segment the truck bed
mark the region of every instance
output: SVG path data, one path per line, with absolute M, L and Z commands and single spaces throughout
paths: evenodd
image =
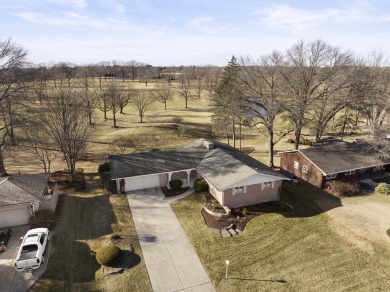
M 27 252 L 23 254 L 22 253 L 17 261 L 22 261 L 36 258 L 36 251 L 30 251 L 32 252 Z
M 28 246 L 24 246 L 20 255 L 17 261 L 22 261 L 36 258 L 37 250 L 38 250 L 38 246 L 36 245 L 26 245 Z

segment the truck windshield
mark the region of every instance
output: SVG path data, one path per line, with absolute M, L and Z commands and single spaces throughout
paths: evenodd
M 38 246 L 36 245 L 25 245 L 27 246 L 23 246 L 21 253 L 22 254 L 24 254 L 36 251 L 38 250 Z

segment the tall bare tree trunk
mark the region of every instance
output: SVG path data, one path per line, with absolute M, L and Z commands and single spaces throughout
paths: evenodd
M 235 127 L 235 122 L 233 117 L 232 131 L 233 147 L 236 148 L 236 142 Z
M 0 150 L 0 176 L 7 176 L 7 175 L 4 164 L 3 157 L 3 152 L 4 151 Z
M 274 162 L 273 158 L 274 148 L 274 143 L 273 138 L 274 134 L 272 129 L 269 129 L 268 145 L 269 153 L 269 166 L 273 168 L 274 168 Z
M 242 145 L 242 124 L 240 120 L 239 129 L 239 148 L 241 151 Z

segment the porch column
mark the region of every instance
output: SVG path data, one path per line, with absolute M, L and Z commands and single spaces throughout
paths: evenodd
M 171 180 L 172 172 L 170 172 L 169 171 L 168 176 L 167 188 L 170 189 L 170 187 L 169 183 Z
M 187 177 L 188 187 L 191 187 L 190 182 L 190 176 L 191 170 L 186 170 L 187 174 Z
M 117 192 L 119 193 L 120 191 L 120 186 L 119 179 L 116 179 Z

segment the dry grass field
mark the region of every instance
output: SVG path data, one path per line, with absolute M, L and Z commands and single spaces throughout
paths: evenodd
M 112 114 L 108 111 L 106 120 L 104 120 L 102 111 L 95 109 L 93 120 L 94 124 L 94 132 L 88 143 L 86 151 L 81 159 L 77 164 L 77 168 L 83 168 L 85 173 L 92 173 L 96 172 L 98 164 L 106 160 L 108 154 L 120 153 L 119 149 L 112 144 L 118 137 L 145 137 L 138 144 L 136 148 L 129 149 L 125 152 L 146 151 L 155 148 L 165 149 L 179 147 L 202 137 L 211 137 L 227 143 L 224 137 L 213 136 L 211 132 L 211 111 L 208 92 L 204 91 L 201 99 L 191 99 L 188 104 L 188 108 L 185 108 L 185 100 L 176 93 L 173 99 L 167 102 L 167 110 L 164 110 L 164 104 L 157 102 L 150 107 L 144 119 L 144 123 L 140 123 L 136 109 L 130 105 L 125 106 L 124 114 L 117 114 L 117 128 L 113 128 Z M 34 173 L 43 171 L 38 162 L 34 160 L 24 147 L 14 147 L 5 151 L 5 163 L 6 169 L 10 174 L 25 173 Z M 267 137 L 258 129 L 243 128 L 242 147 L 254 147 L 254 151 L 251 155 L 268 165 L 267 148 Z M 152 82 L 146 87 L 144 83 L 128 81 L 123 82 L 118 80 L 116 84 L 122 87 L 131 87 L 142 90 L 152 90 L 156 84 Z M 292 149 L 294 145 L 286 142 L 287 137 L 281 140 L 275 147 L 275 165 L 279 163 L 277 152 Z M 62 170 L 67 166 L 59 155 L 51 167 L 51 171 Z M 175 117 L 180 117 L 184 120 L 181 125 L 185 128 L 184 133 L 179 132 L 172 120 Z M 102 90 L 114 81 L 102 79 Z M 99 83 L 95 79 L 94 86 L 98 89 Z M 280 120 L 277 127 L 282 127 L 284 123 Z M 74 86 L 77 87 L 77 81 L 73 81 Z M 179 85 L 172 83 L 173 88 Z M 306 137 L 313 139 L 310 135 Z M 240 143 L 237 141 L 237 148 Z

